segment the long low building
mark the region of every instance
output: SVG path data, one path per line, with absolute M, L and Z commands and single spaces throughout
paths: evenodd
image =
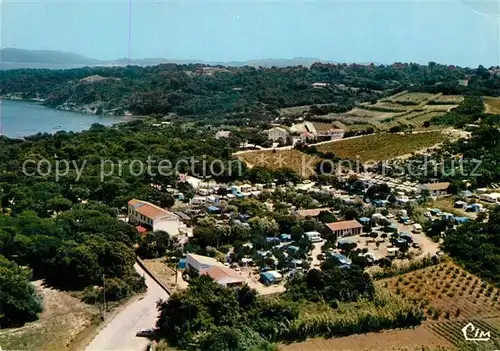
M 363 227 L 357 220 L 350 220 L 346 221 L 342 221 L 325 224 L 337 237 L 341 237 L 361 234 Z
M 212 266 L 212 267 L 202 271 L 200 275 L 207 275 L 211 277 L 215 281 L 219 284 L 226 287 L 241 286 L 245 283 L 245 280 L 241 274 L 232 269 L 228 268 L 224 266 Z

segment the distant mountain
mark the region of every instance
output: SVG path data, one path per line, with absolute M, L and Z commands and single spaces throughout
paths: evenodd
M 28 50 L 12 48 L 5 48 L 0 51 L 1 58 L 4 63 L 15 63 L 38 64 L 62 64 L 64 65 L 69 64 L 92 65 L 97 64 L 101 61 L 69 52 L 65 52 L 46 50 Z
M 312 58 L 272 59 L 259 59 L 243 61 L 219 62 L 187 59 L 187 60 L 155 58 L 149 58 L 130 60 L 125 58 L 114 60 L 100 60 L 87 57 L 73 53 L 48 50 L 28 50 L 12 48 L 6 48 L 0 51 L 3 69 L 34 68 L 63 69 L 75 68 L 87 66 L 123 66 L 130 65 L 147 66 L 170 63 L 179 64 L 193 64 L 197 63 L 209 65 L 218 65 L 238 67 L 246 66 L 263 67 L 270 67 L 274 66 L 278 67 L 295 66 L 301 65 L 305 66 L 309 66 L 316 62 L 334 63 L 329 61 Z

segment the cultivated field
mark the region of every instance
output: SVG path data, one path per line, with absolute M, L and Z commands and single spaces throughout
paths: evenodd
M 435 103 L 446 104 L 455 104 L 457 105 L 464 100 L 464 97 L 460 95 L 439 95 L 439 96 L 433 99 L 433 100 Z
M 409 92 L 405 91 L 389 97 L 380 100 L 373 104 L 366 102 L 361 104 L 349 111 L 342 113 L 330 113 L 318 116 L 313 116 L 315 120 L 320 120 L 330 123 L 337 122 L 338 127 L 351 130 L 359 130 L 371 127 L 379 131 L 386 131 L 395 126 L 402 125 L 410 126 L 415 130 L 426 130 L 423 126 L 424 122 L 430 120 L 434 117 L 443 115 L 455 107 L 463 100 L 463 96 L 457 95 L 449 95 Z M 300 106 L 281 109 L 281 117 L 304 117 L 309 110 L 309 106 Z
M 94 307 L 86 304 L 65 292 L 43 286 L 41 281 L 36 281 L 37 290 L 40 292 L 43 298 L 44 308 L 39 320 L 18 328 L 0 330 L 0 347 L 6 350 L 75 350 L 82 349 L 81 341 L 88 337 L 97 326 L 98 310 Z
M 438 131 L 433 132 L 406 134 L 375 134 L 357 138 L 322 144 L 317 148 L 321 151 L 326 152 L 331 152 L 341 158 L 354 159 L 358 159 L 363 162 L 370 160 L 377 161 L 390 159 L 412 153 L 418 150 L 436 145 L 446 140 L 447 136 Z
M 260 166 L 275 170 L 282 168 L 288 168 L 293 170 L 303 177 L 308 177 L 312 175 L 310 165 L 314 170 L 314 165 L 321 160 L 317 157 L 306 154 L 294 149 L 290 150 L 282 150 L 260 151 L 238 154 L 237 157 L 248 165 L 249 167 Z
M 447 347 L 451 345 L 424 326 L 420 326 L 414 329 L 392 330 L 384 331 L 377 333 L 371 333 L 355 335 L 344 337 L 326 339 L 318 338 L 308 340 L 304 342 L 281 346 L 278 350 L 289 351 L 328 351 L 332 350 L 339 351 L 424 351 L 426 346 L 430 348 Z
M 332 350 L 345 351 L 349 350 L 372 351 L 401 350 L 411 351 L 432 350 L 462 350 L 466 346 L 479 346 L 476 350 L 494 350 L 500 348 L 500 294 L 499 290 L 462 269 L 453 263 L 449 261 L 444 263 L 390 278 L 376 281 L 377 290 L 389 289 L 394 293 L 406 299 L 411 299 L 425 311 L 427 318 L 421 325 L 413 329 L 383 331 L 379 333 L 370 333 L 337 338 L 324 339 L 320 338 L 311 339 L 304 342 L 281 346 L 280 349 L 288 351 L 321 351 Z M 470 322 L 476 327 L 491 333 L 491 340 L 478 345 L 471 342 L 466 343 L 461 329 Z
M 484 97 L 484 101 L 485 105 L 486 113 L 495 114 L 500 114 L 500 98 L 488 97 Z
M 423 324 L 429 330 L 447 342 L 458 347 L 465 341 L 461 330 L 467 323 L 471 322 L 476 326 L 486 331 L 490 331 L 492 336 L 492 343 L 500 342 L 500 291 L 492 285 L 467 272 L 450 261 L 439 265 L 430 267 L 392 278 L 378 281 L 377 284 L 390 289 L 398 295 L 415 300 L 427 314 L 427 321 Z
M 434 94 L 413 92 L 414 93 L 407 93 L 390 98 L 391 101 L 397 103 L 404 104 L 417 105 L 425 101 L 429 101 L 431 99 L 435 96 Z

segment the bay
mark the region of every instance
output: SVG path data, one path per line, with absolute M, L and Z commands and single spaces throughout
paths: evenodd
M 48 108 L 36 103 L 22 101 L 8 100 L 0 100 L 0 111 L 1 133 L 5 136 L 12 138 L 24 137 L 38 133 L 54 133 L 61 130 L 78 132 L 89 128 L 92 124 L 97 123 L 108 126 L 114 124 L 131 120 L 134 117 L 110 116 L 99 116 L 74 112 L 64 111 Z

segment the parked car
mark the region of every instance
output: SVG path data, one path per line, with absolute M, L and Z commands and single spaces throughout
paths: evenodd
M 139 331 L 136 333 L 136 337 L 153 337 L 155 335 L 156 331 L 156 330 L 152 328 L 147 328 L 149 329 L 143 329 Z

